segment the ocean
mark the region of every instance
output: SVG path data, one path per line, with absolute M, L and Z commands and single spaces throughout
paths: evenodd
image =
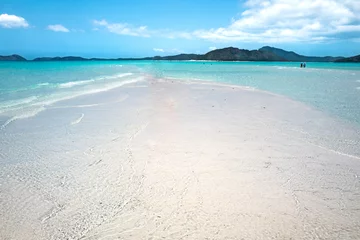
M 44 110 L 50 105 L 59 101 L 97 92 L 106 91 L 133 82 L 146 81 L 150 79 L 174 79 L 186 81 L 193 80 L 211 81 L 219 83 L 234 84 L 278 94 L 286 96 L 296 101 L 300 101 L 340 119 L 360 125 L 360 65 L 356 64 L 334 63 L 308 63 L 306 68 L 300 68 L 300 63 L 268 62 L 233 62 L 191 61 L 93 61 L 89 62 L 0 62 L 0 118 L 1 128 L 5 127 L 14 120 L 31 117 Z

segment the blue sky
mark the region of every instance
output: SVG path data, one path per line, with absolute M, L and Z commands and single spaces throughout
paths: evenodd
M 86 57 L 135 57 L 161 55 L 171 55 L 181 53 L 205 53 L 212 49 L 230 46 L 248 49 L 257 49 L 265 45 L 275 46 L 307 55 L 337 55 L 350 56 L 360 54 L 360 0 L 210 0 L 109 0 L 98 1 L 92 0 L 0 0 L 0 55 L 17 53 L 26 57 L 78 55 Z

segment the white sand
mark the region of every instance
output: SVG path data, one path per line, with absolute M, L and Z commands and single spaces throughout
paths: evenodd
M 196 83 L 186 84 L 170 81 L 153 81 L 140 85 L 129 85 L 109 92 L 97 94 L 62 102 L 32 118 L 14 121 L 1 132 L 0 153 L 0 239 L 360 239 L 360 157 L 359 130 L 329 117 L 306 106 L 283 97 L 236 87 Z

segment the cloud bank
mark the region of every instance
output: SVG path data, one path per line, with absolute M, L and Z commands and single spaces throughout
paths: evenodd
M 229 42 L 233 41 L 254 42 L 318 42 L 342 40 L 354 40 L 360 38 L 360 0 L 251 0 L 244 1 L 244 11 L 227 26 L 209 29 L 199 29 L 191 31 L 157 30 L 150 29 L 146 26 L 137 27 L 130 24 L 118 23 L 109 23 L 105 20 L 94 20 L 94 26 L 103 26 L 109 31 L 117 34 L 144 37 L 162 37 L 169 38 L 202 39 L 217 42 Z
M 158 52 L 164 52 L 164 49 L 158 48 L 153 48 L 153 51 Z
M 306 41 L 319 41 L 349 38 L 353 35 L 359 36 L 360 32 L 360 4 L 358 0 L 294 0 L 290 1 L 286 0 L 247 0 L 244 5 L 246 9 L 239 18 L 233 21 L 229 26 L 225 27 L 207 30 L 198 30 L 193 33 L 198 38 L 216 41 L 250 41 L 283 42 Z
M 143 37 L 150 37 L 150 32 L 148 31 L 147 26 L 144 26 L 136 27 L 126 23 L 109 23 L 105 20 L 94 20 L 93 23 L 96 26 L 100 26 L 104 27 L 110 32 L 121 35 L 125 35 Z
M 64 25 L 58 24 L 54 24 L 56 25 L 48 25 L 47 29 L 55 32 L 69 32 L 70 30 L 63 26 Z
M 29 25 L 25 19 L 21 17 L 15 15 L 1 14 L 0 17 L 0 26 L 4 28 L 18 28 L 22 27 L 25 28 L 29 26 Z

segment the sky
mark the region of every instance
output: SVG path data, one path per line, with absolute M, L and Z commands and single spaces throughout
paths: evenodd
M 318 56 L 351 56 L 360 54 L 360 0 L 166 0 L 26 0 L 0 0 L 0 55 L 19 54 L 29 59 L 40 56 L 66 56 L 70 55 L 88 57 L 136 57 L 173 55 L 181 53 L 205 53 L 211 50 L 232 46 L 244 49 L 258 49 L 264 46 L 272 46 L 294 51 L 300 54 Z

